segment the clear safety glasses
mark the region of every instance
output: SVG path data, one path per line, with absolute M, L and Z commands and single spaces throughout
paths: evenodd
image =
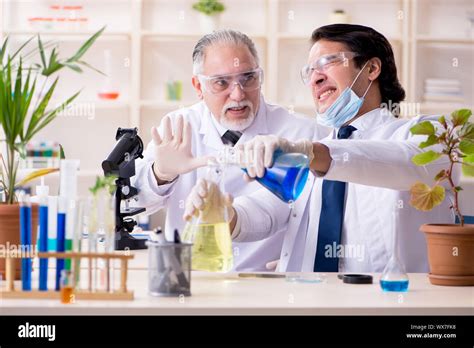
M 300 72 L 303 83 L 307 85 L 310 83 L 312 75 L 314 71 L 322 72 L 326 72 L 329 68 L 333 66 L 345 62 L 346 64 L 349 60 L 359 56 L 352 52 L 338 52 L 336 53 L 323 55 L 314 61 L 310 64 L 303 67 Z
M 263 72 L 261 68 L 257 68 L 250 71 L 240 73 L 230 74 L 215 76 L 197 75 L 200 82 L 204 87 L 204 89 L 214 94 L 218 94 L 222 93 L 226 91 L 232 92 L 235 86 L 235 85 L 239 85 L 241 89 L 245 92 L 249 92 L 258 89 L 261 85 L 263 81 Z

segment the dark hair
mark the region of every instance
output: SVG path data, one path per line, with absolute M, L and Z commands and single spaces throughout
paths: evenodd
M 372 28 L 360 25 L 344 24 L 332 24 L 315 29 L 310 37 L 313 44 L 320 40 L 325 40 L 339 42 L 345 44 L 350 50 L 359 55 L 353 59 L 357 67 L 361 68 L 366 61 L 372 58 L 376 57 L 380 59 L 382 64 L 381 68 L 381 72 L 378 77 L 382 101 L 397 117 L 400 109 L 399 104 L 405 97 L 405 92 L 398 79 L 396 66 L 393 51 L 391 45 L 384 36 Z

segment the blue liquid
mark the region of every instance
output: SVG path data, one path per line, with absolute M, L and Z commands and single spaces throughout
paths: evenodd
M 47 247 L 49 248 L 46 250 L 51 251 L 56 251 L 57 243 L 57 239 L 55 238 L 48 238 Z
M 295 201 L 301 193 L 307 181 L 309 170 L 309 165 L 307 157 L 305 155 L 294 153 L 283 153 L 280 151 L 276 151 L 274 157 L 274 165 L 270 168 L 266 168 L 263 178 L 256 178 L 257 181 L 283 201 L 287 203 Z
M 57 218 L 58 218 L 57 225 L 57 246 L 56 248 L 57 252 L 65 252 L 65 245 L 66 213 L 58 213 Z M 56 264 L 56 288 L 55 286 L 56 291 L 60 291 L 60 284 L 61 272 L 64 268 L 64 259 L 57 259 Z
M 20 206 L 20 237 L 22 248 L 22 253 L 32 253 L 32 244 L 31 226 L 32 220 L 31 207 L 27 206 Z M 26 256 L 30 255 L 23 255 L 21 262 L 22 267 L 21 271 L 22 285 L 22 291 L 31 291 L 31 282 L 32 264 L 32 260 Z
M 48 206 L 39 206 L 39 227 L 40 231 L 39 236 L 39 252 L 46 252 L 48 249 L 48 238 L 47 234 L 48 228 Z M 48 264 L 48 258 L 41 258 L 39 261 L 39 291 L 47 291 Z
M 409 280 L 392 281 L 380 280 L 380 284 L 383 290 L 383 291 L 392 292 L 405 292 L 408 290 Z

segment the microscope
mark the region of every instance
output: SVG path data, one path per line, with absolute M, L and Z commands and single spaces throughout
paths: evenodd
M 143 146 L 142 140 L 138 135 L 138 128 L 118 128 L 116 135 L 117 142 L 114 148 L 107 158 L 102 162 L 102 166 L 105 176 L 112 175 L 116 176 L 115 207 L 115 250 L 129 250 L 146 249 L 145 239 L 136 239 L 130 234 L 137 222 L 130 217 L 146 211 L 146 208 L 134 207 L 130 207 L 129 202 L 138 194 L 138 190 L 130 185 L 130 178 L 135 175 L 135 159 L 142 158 Z M 124 201 L 124 208 L 122 208 L 122 201 Z

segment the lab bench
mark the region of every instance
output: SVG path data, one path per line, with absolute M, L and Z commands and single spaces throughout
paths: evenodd
M 135 259 L 130 266 L 128 281 L 128 288 L 134 292 L 134 301 L 104 301 L 78 300 L 73 304 L 61 304 L 59 300 L 29 299 L 0 299 L 0 315 L 7 315 L 474 315 L 474 287 L 453 287 L 437 286 L 430 284 L 426 274 L 409 274 L 410 283 L 408 293 L 388 293 L 382 291 L 378 282 L 380 274 L 373 274 L 374 284 L 345 284 L 338 278 L 336 273 L 328 273 L 325 283 L 307 283 L 290 281 L 285 278 L 266 278 L 249 276 L 243 277 L 237 273 L 220 274 L 192 271 L 191 297 L 152 297 L 148 293 L 147 251 L 134 251 Z

